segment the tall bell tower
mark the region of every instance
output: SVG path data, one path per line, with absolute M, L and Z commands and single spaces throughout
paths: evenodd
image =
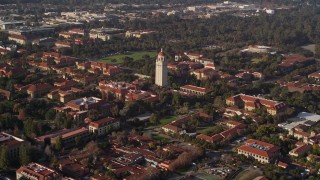
M 161 52 L 159 52 L 159 53 L 156 60 L 156 65 L 155 80 L 155 84 L 159 86 L 164 87 L 168 85 L 167 80 L 167 73 L 168 75 L 167 68 L 167 60 L 165 56 L 165 54 L 161 48 Z

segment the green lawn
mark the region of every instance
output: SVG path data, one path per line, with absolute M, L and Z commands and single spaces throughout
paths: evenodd
M 153 51 L 140 51 L 138 52 L 129 52 L 125 54 L 114 55 L 103 58 L 99 61 L 105 62 L 111 64 L 119 64 L 123 63 L 124 58 L 126 57 L 133 58 L 134 62 L 135 61 L 141 60 L 143 56 L 148 55 L 152 58 L 155 58 L 157 54 L 157 52 Z
M 247 169 L 241 172 L 237 175 L 235 179 L 238 180 L 250 180 L 254 179 L 254 178 L 259 176 L 263 174 L 259 171 L 260 170 L 250 168 L 248 169 Z
M 254 58 L 250 61 L 254 64 L 255 64 L 259 63 L 263 61 L 261 58 Z
M 214 127 L 210 126 L 207 127 L 199 129 L 201 128 L 199 128 L 197 129 L 197 133 L 204 134 L 209 134 L 207 133 L 214 129 Z
M 161 119 L 160 118 L 160 122 L 159 126 L 163 126 L 167 124 L 168 124 L 176 119 L 176 117 L 174 116 L 169 116 L 165 117 Z

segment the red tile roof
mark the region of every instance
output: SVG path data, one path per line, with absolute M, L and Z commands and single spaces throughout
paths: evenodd
M 313 73 L 309 75 L 308 76 L 308 77 L 319 78 L 320 78 L 320 72 L 317 72 Z
M 288 164 L 281 161 L 279 161 L 277 165 L 280 167 L 284 168 L 285 170 L 288 166 Z
M 89 126 L 95 127 L 96 128 L 100 128 L 116 122 L 120 120 L 110 117 L 106 117 L 108 118 L 100 119 L 101 120 L 91 122 Z
M 184 86 L 179 87 L 182 89 L 189 90 L 190 90 L 203 93 L 207 93 L 210 91 L 208 89 L 196 86 L 190 85 L 186 85 Z
M 238 149 L 258 155 L 265 157 L 270 158 L 278 151 L 279 151 L 279 147 L 275 146 L 275 145 L 264 142 L 258 140 L 252 139 L 248 139 L 246 142 L 246 144 L 239 147 Z
M 41 91 L 48 91 L 52 89 L 53 87 L 53 86 L 47 83 L 43 83 L 39 84 L 34 84 L 30 86 L 27 90 L 28 91 L 34 92 Z
M 75 130 L 62 135 L 62 138 L 66 138 L 76 135 L 88 132 L 88 129 L 84 127 L 80 128 Z

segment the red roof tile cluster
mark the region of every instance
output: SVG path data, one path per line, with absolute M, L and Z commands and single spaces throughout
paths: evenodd
M 284 102 L 279 102 L 270 100 L 257 97 L 247 95 L 243 94 L 239 94 L 232 97 L 227 98 L 227 101 L 231 101 L 237 104 L 240 102 L 244 102 L 245 106 L 250 107 L 257 108 L 261 108 L 262 106 L 266 106 L 267 109 L 278 110 L 284 107 L 286 107 L 286 104 L 282 103 Z

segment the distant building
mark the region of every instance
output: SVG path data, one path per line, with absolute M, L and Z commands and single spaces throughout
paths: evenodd
M 246 49 L 241 51 L 243 52 L 258 53 L 269 53 L 271 51 L 271 47 L 267 46 L 255 45 L 251 45 Z
M 136 38 L 140 38 L 146 35 L 148 35 L 156 33 L 155 31 L 128 31 L 125 33 L 125 37 L 128 38 L 132 38 L 132 37 Z
M 203 80 L 211 78 L 216 74 L 217 74 L 213 68 L 206 68 L 208 67 L 204 68 L 198 69 L 191 71 L 191 74 L 195 75 L 198 80 Z
M 139 90 L 129 90 L 125 97 L 125 101 L 137 101 L 139 100 L 147 102 L 154 102 L 159 100 L 159 96 L 151 92 Z
M 180 88 L 183 92 L 199 95 L 205 95 L 209 93 L 211 91 L 205 88 L 195 86 L 191 85 L 184 85 L 186 86 L 181 86 Z
M 100 83 L 99 81 L 99 86 L 96 88 L 98 89 L 102 92 L 105 92 L 107 96 L 109 92 L 111 94 L 115 97 L 115 98 L 121 100 L 125 100 L 125 97 L 129 90 L 139 90 L 139 87 L 136 85 L 128 83 L 122 82 L 118 82 L 108 81 L 110 82 L 105 81 L 101 81 Z
M 261 141 L 253 139 L 248 139 L 245 143 L 245 145 L 240 146 L 238 149 L 238 154 L 242 154 L 246 156 L 247 157 L 251 157 L 255 159 L 261 163 L 265 164 L 266 163 L 270 163 L 276 160 L 277 157 L 280 153 L 280 148 L 272 144 L 271 144 Z
M 268 113 L 272 115 L 276 115 L 279 113 L 284 111 L 287 106 L 287 105 L 282 102 L 279 102 L 261 98 L 247 95 L 243 94 L 239 94 L 234 96 L 233 96 L 226 99 L 226 104 L 230 106 L 234 106 L 235 105 L 239 107 L 244 107 L 245 110 L 250 111 L 264 107 L 266 107 Z
M 292 71 L 295 67 L 295 66 L 299 64 L 303 66 L 307 65 L 308 64 L 312 64 L 310 63 L 314 62 L 314 58 L 308 58 L 301 55 L 296 54 L 293 54 L 285 56 L 285 58 L 278 66 L 280 71 L 284 73 Z
M 103 135 L 104 135 L 109 132 L 113 130 L 115 130 L 119 128 L 120 126 L 120 121 L 121 120 L 110 117 L 106 117 L 108 118 L 99 119 L 101 120 L 91 122 L 89 125 L 89 132 L 94 133 L 96 133 L 98 136 Z
M 16 178 L 19 179 L 41 180 L 62 180 L 62 175 L 58 173 L 58 172 L 54 170 L 39 164 L 35 163 L 30 163 L 26 166 L 21 166 L 16 172 Z
M 186 56 L 192 61 L 200 63 L 206 66 L 209 64 L 213 64 L 214 66 L 214 60 L 203 57 L 203 55 L 201 54 L 197 54 L 185 52 L 184 55 Z
M 162 87 L 168 86 L 167 77 L 168 72 L 167 71 L 167 61 L 164 53 L 161 48 L 161 52 L 158 55 L 157 59 L 156 60 L 156 69 L 155 80 L 155 84 Z

